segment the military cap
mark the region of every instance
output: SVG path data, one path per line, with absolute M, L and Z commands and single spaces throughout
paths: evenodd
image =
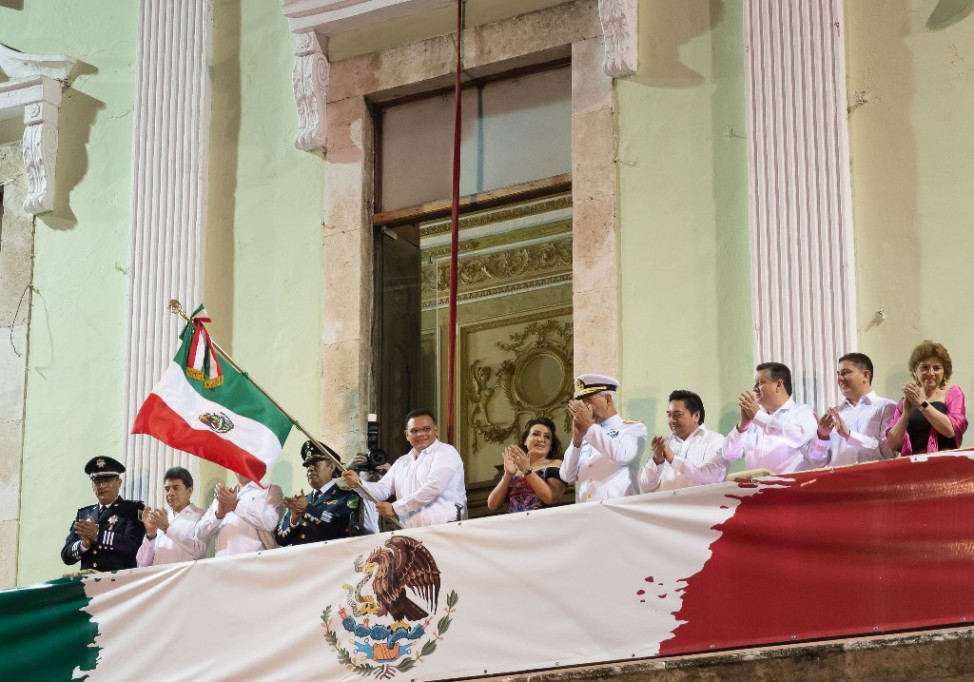
M 578 399 L 604 391 L 617 391 L 619 384 L 617 379 L 606 375 L 590 374 L 583 374 L 576 377 L 574 387 L 574 399 Z
M 313 442 L 309 440 L 304 443 L 301 450 L 301 454 L 303 462 L 303 466 L 307 467 L 319 461 L 326 461 L 333 463 L 331 459 L 324 454 Z M 341 473 L 337 466 L 333 467 L 332 476 L 334 478 L 338 477 Z
M 328 459 L 324 453 L 315 445 L 313 441 L 309 440 L 303 444 L 300 452 L 304 466 L 309 466 L 315 462 Z
M 106 477 L 118 477 L 125 472 L 125 468 L 123 464 L 113 458 L 105 456 L 96 456 L 89 460 L 85 466 L 84 471 L 93 480 Z

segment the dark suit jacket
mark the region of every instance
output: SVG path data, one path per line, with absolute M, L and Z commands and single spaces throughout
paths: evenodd
M 81 539 L 73 529 L 73 521 L 61 553 L 61 558 L 65 564 L 72 565 L 81 561 L 81 569 L 93 569 L 99 571 L 110 571 L 136 567 L 136 554 L 144 538 L 145 529 L 140 517 L 144 506 L 144 502 L 124 500 L 120 497 L 99 514 L 98 504 L 80 508 L 74 520 L 79 521 L 89 516 L 94 518 L 100 527 L 95 541 L 87 551 L 82 554 L 80 543 Z
M 341 488 L 337 484 L 329 487 L 315 504 L 311 503 L 312 494 L 307 495 L 308 507 L 294 528 L 290 524 L 291 516 L 290 509 L 286 511 L 275 533 L 278 543 L 283 546 L 303 544 L 359 535 L 363 533 L 361 516 L 363 503 L 357 492 Z

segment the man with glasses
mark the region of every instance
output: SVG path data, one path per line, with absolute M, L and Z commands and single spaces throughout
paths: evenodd
M 861 353 L 849 353 L 838 359 L 837 380 L 839 388 L 845 398 L 841 404 L 828 410 L 818 421 L 817 437 L 812 440 L 809 447 L 809 460 L 816 467 L 846 465 L 895 457 L 897 453 L 889 447 L 886 434 L 896 408 L 894 401 L 878 396 L 872 387 L 873 365 L 869 357 Z
M 380 480 L 373 482 L 362 481 L 355 471 L 347 470 L 343 475 L 344 482 L 351 488 L 362 487 L 380 501 L 375 505 L 379 514 L 388 518 L 397 519 L 406 527 L 420 527 L 466 519 L 467 506 L 463 462 L 455 448 L 438 440 L 436 420 L 428 410 L 414 410 L 407 415 L 405 435 L 413 449 L 399 457 Z M 396 496 L 396 502 L 383 501 Z
M 790 369 L 782 363 L 767 362 L 757 365 L 753 391 L 744 391 L 739 398 L 740 422 L 725 438 L 722 450 L 725 461 L 732 462 L 744 457 L 747 470 L 765 469 L 773 474 L 793 473 L 811 468 L 806 458 L 809 442 L 815 437 L 818 424 L 810 406 L 797 404 L 792 397 L 792 379 Z
M 60 556 L 65 564 L 72 565 L 80 562 L 82 570 L 111 571 L 137 567 L 136 555 L 146 533 L 141 517 L 144 506 L 143 502 L 126 500 L 120 496 L 121 476 L 125 471 L 125 467 L 115 459 L 105 456 L 96 456 L 87 463 L 84 470 L 90 479 L 98 503 L 78 509 Z
M 666 414 L 671 434 L 667 439 L 657 435 L 651 441 L 652 456 L 648 459 L 639 477 L 639 486 L 642 493 L 658 492 L 723 481 L 726 473 L 726 464 L 721 453 L 724 437 L 704 426 L 705 410 L 702 400 L 698 394 L 687 390 L 675 390 L 670 393 Z

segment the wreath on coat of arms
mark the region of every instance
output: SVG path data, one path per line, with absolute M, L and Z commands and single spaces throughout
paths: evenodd
M 337 623 L 330 604 L 322 611 L 321 620 L 329 647 L 335 651 L 340 664 L 361 676 L 388 679 L 410 670 L 434 653 L 451 625 L 458 597 L 452 589 L 446 597 L 446 609 L 430 630 L 439 610 L 440 572 L 432 555 L 420 542 L 406 536 L 392 536 L 382 546 L 375 548 L 365 560 L 362 554 L 354 560 L 355 573 L 363 575 L 355 585 L 343 584 L 341 589 L 346 590 L 346 600 L 337 610 Z

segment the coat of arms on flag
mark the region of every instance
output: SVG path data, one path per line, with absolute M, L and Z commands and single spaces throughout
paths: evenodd
M 256 481 L 260 481 L 281 451 L 292 426 L 292 421 L 244 375 L 229 362 L 222 362 L 204 325 L 211 320 L 201 304 L 182 331 L 180 348 L 162 377 L 140 409 L 132 428 L 132 433 L 149 435 L 176 449 L 199 456 Z

